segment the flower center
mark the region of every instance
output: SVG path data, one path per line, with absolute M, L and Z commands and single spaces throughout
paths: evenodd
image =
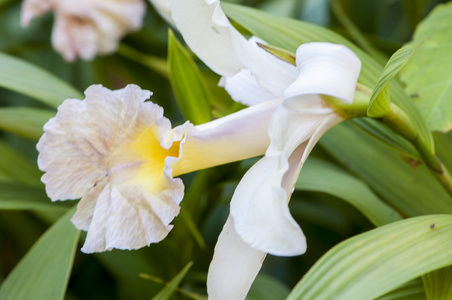
M 113 177 L 110 179 L 120 184 L 132 179 L 136 183 L 141 183 L 145 186 L 153 187 L 157 183 L 163 172 L 166 157 L 178 157 L 179 153 L 179 146 L 180 142 L 174 142 L 170 149 L 165 149 L 161 146 L 156 126 L 149 126 L 132 138 L 130 142 L 118 147 L 108 158 L 108 175 Z

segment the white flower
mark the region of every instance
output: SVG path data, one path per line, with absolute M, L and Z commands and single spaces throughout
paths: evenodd
M 136 249 L 162 240 L 173 227 L 169 224 L 179 212 L 179 204 L 183 197 L 184 186 L 181 180 L 172 177 L 185 173 L 262 154 L 270 143 L 265 129 L 260 124 L 268 124 L 270 116 L 280 101 L 275 101 L 262 104 L 196 127 L 189 123 L 171 129 L 170 121 L 163 116 L 163 109 L 154 103 L 145 101 L 152 94 L 134 85 L 129 85 L 124 89 L 113 91 L 98 85 L 87 88 L 85 100 L 68 99 L 59 107 L 57 115 L 44 126 L 44 133 L 37 146 L 39 152 L 38 163 L 40 169 L 46 173 L 42 177 L 48 195 L 52 200 L 81 199 L 72 221 L 77 228 L 88 231 L 87 238 L 82 251 L 89 253 L 115 249 Z
M 306 240 L 299 226 L 290 214 L 287 204 L 304 161 L 322 135 L 345 118 L 322 96 L 327 95 L 335 97 L 347 103 L 352 103 L 361 63 L 354 53 L 344 46 L 325 43 L 313 43 L 301 45 L 297 51 L 295 67 L 273 56 L 257 46 L 254 38 L 247 40 L 231 25 L 222 11 L 218 0 L 170 0 L 172 16 L 189 47 L 214 71 L 223 76 L 221 82 L 234 99 L 252 106 L 273 99 L 283 100 L 274 112 L 269 123 L 268 132 L 271 142 L 264 157 L 247 172 L 239 184 L 231 201 L 230 217 L 226 223 L 216 245 L 214 257 L 210 266 L 207 285 L 210 299 L 244 299 L 267 253 L 284 256 L 303 254 L 306 250 Z
M 138 30 L 142 25 L 142 21 L 145 11 L 145 3 L 141 0 L 79 0 L 75 1 L 69 0 L 24 0 L 22 8 L 22 26 L 28 26 L 31 20 L 49 11 L 53 11 L 55 15 L 55 21 L 52 36 L 52 44 L 55 49 L 62 54 L 66 61 L 73 61 L 78 57 L 88 60 L 92 59 L 98 54 L 107 54 L 115 51 L 118 45 L 119 40 L 130 31 Z

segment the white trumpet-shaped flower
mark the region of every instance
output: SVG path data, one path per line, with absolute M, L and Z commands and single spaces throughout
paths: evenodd
M 209 299 L 244 299 L 267 253 L 284 256 L 303 254 L 306 250 L 306 242 L 304 234 L 290 213 L 287 205 L 304 161 L 322 135 L 345 118 L 327 101 L 324 95 L 335 97 L 348 104 L 352 103 L 361 63 L 355 54 L 344 46 L 325 43 L 313 43 L 301 45 L 297 50 L 296 67 L 277 58 L 257 46 L 255 37 L 247 40 L 232 26 L 222 11 L 218 0 L 169 0 L 173 19 L 188 45 L 212 70 L 223 76 L 221 83 L 235 100 L 251 105 L 279 98 L 282 102 L 273 113 L 267 130 L 271 141 L 265 155 L 245 174 L 232 197 L 230 215 L 216 244 L 214 257 L 210 266 L 207 283 Z
M 263 154 L 270 143 L 262 124 L 268 124 L 270 116 L 279 104 L 279 100 L 246 109 L 221 119 L 198 126 L 186 123 L 171 130 L 170 121 L 163 116 L 163 108 L 147 100 L 152 94 L 132 84 L 121 90 L 112 91 L 99 85 L 87 88 L 85 100 L 68 99 L 59 107 L 57 115 L 44 126 L 44 133 L 37 146 L 39 152 L 38 163 L 40 169 L 46 173 L 42 177 L 48 195 L 52 200 L 81 199 L 72 221 L 76 227 L 88 232 L 82 251 L 89 253 L 115 249 L 136 249 L 159 241 L 165 237 L 171 229 L 170 223 L 179 211 L 179 204 L 183 197 L 184 186 L 181 180 L 173 177 L 185 173 L 250 157 Z
M 49 11 L 53 11 L 55 15 L 55 20 L 52 35 L 52 44 L 55 49 L 62 54 L 65 60 L 69 61 L 73 61 L 78 57 L 88 60 L 92 59 L 98 54 L 107 54 L 115 51 L 121 38 L 129 32 L 140 29 L 145 12 L 145 3 L 141 0 L 99 0 L 95 1 L 89 0 L 24 0 L 22 7 L 21 23 L 25 28 L 31 21 L 31 20 Z

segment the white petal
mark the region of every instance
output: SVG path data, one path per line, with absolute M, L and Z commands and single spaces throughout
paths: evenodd
M 223 77 L 218 85 L 223 86 L 230 95 L 234 101 L 242 103 L 249 106 L 255 105 L 275 98 L 275 96 L 267 90 L 262 88 L 257 81 L 256 77 L 252 75 L 251 71 L 248 69 L 243 69 L 235 75 L 231 77 Z
M 296 61 L 299 72 L 298 77 L 294 83 L 285 91 L 284 98 L 288 98 L 304 94 L 322 94 L 336 97 L 347 103 L 352 103 L 354 95 L 357 80 L 359 76 L 361 65 L 359 58 L 348 48 L 341 45 L 326 43 L 309 43 L 301 45 L 298 49 Z
M 235 223 L 235 228 L 240 237 L 253 248 L 261 251 L 280 256 L 287 256 L 303 254 L 306 250 L 306 243 L 305 238 L 299 226 L 290 214 L 287 204 L 289 198 L 292 191 L 287 191 L 284 187 L 283 179 L 289 167 L 288 162 L 277 156 L 264 156 L 247 172 L 238 185 L 231 201 L 231 214 Z M 294 157 L 295 162 L 292 166 L 297 176 L 299 171 L 298 164 L 305 147 L 300 147 Z
M 169 1 L 167 0 L 150 0 L 150 1 L 153 5 L 159 14 L 170 24 L 175 27 L 176 27 L 174 21 L 171 16 L 171 11 L 169 5 Z
M 185 134 L 185 139 L 182 145 L 182 151 L 180 160 L 173 165 L 173 175 L 175 176 L 197 170 L 241 160 L 252 157 L 262 155 L 268 147 L 270 141 L 268 135 L 268 126 L 271 115 L 281 102 L 280 100 L 273 100 L 253 106 L 219 119 L 195 127 L 189 130 Z
M 232 76 L 244 66 L 235 53 L 233 43 L 233 39 L 245 39 L 236 31 L 231 29 L 231 25 L 221 9 L 219 1 L 193 0 L 171 0 L 169 1 L 173 19 L 187 44 L 193 52 L 197 54 L 200 59 L 215 72 L 224 76 Z
M 228 300 L 232 299 L 236 300 L 245 299 L 247 293 L 251 285 L 260 269 L 266 253 L 252 248 L 247 244 L 242 241 L 235 231 L 231 216 L 227 221 L 220 235 L 215 248 L 214 256 L 208 271 L 207 287 L 209 299 L 214 300 Z
M 239 84 L 239 80 L 230 80 L 228 89 L 233 91 L 233 97 L 244 103 L 251 103 L 262 102 L 274 98 L 281 97 L 285 89 L 295 80 L 297 72 L 294 66 L 272 55 L 258 46 L 256 37 L 246 40 L 230 23 L 219 5 L 219 1 L 195 0 L 169 0 L 173 18 L 179 30 L 194 53 L 215 72 L 226 77 L 233 77 L 243 70 L 247 70 L 246 76 L 255 78 L 250 80 L 259 84 L 257 86 L 253 83 L 254 87 L 259 87 L 265 95 L 269 93 L 274 97 L 266 97 L 259 102 L 256 96 L 249 100 L 245 99 L 248 95 L 243 88 L 233 86 Z

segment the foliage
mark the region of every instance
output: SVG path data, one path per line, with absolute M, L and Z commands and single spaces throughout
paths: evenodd
M 299 44 L 314 41 L 326 41 L 348 45 L 363 62 L 359 83 L 374 91 L 368 118 L 347 121 L 330 130 L 320 141 L 304 166 L 289 206 L 294 217 L 302 227 L 308 241 L 308 250 L 305 255 L 291 258 L 269 256 L 247 296 L 251 299 L 451 299 L 452 274 L 451 269 L 452 196 L 447 186 L 447 169 L 452 170 L 452 135 L 445 132 L 451 129 L 452 63 L 451 49 L 452 3 L 438 0 L 408 1 L 336 0 L 331 1 L 285 0 L 222 1 L 223 10 L 243 34 L 257 36 L 269 44 L 269 48 L 294 53 Z M 151 100 L 164 107 L 164 113 L 176 126 L 189 119 L 198 125 L 241 109 L 217 83 L 221 79 L 193 56 L 183 44 L 176 30 L 168 34 L 168 26 L 148 1 L 144 28 L 124 37 L 116 53 L 97 57 L 92 61 L 65 62 L 51 47 L 50 38 L 53 19 L 49 13 L 35 20 L 25 29 L 20 27 L 21 0 L 0 1 L 0 299 L 205 299 L 207 272 L 216 241 L 229 212 L 229 202 L 239 181 L 255 160 L 251 159 L 181 176 L 186 188 L 180 214 L 173 222 L 175 229 L 161 242 L 136 251 L 113 250 L 88 256 L 79 251 L 86 234 L 78 232 L 69 221 L 77 201 L 51 203 L 40 180 L 42 174 L 36 163 L 36 143 L 41 136 L 44 123 L 56 113 L 56 108 L 67 98 L 83 99 L 82 91 L 92 84 L 101 84 L 111 89 L 121 88 L 132 82 L 154 92 Z M 416 140 L 393 132 L 382 118 L 391 108 L 392 103 L 401 109 L 416 133 Z M 439 157 L 442 174 L 432 166 L 431 157 Z

